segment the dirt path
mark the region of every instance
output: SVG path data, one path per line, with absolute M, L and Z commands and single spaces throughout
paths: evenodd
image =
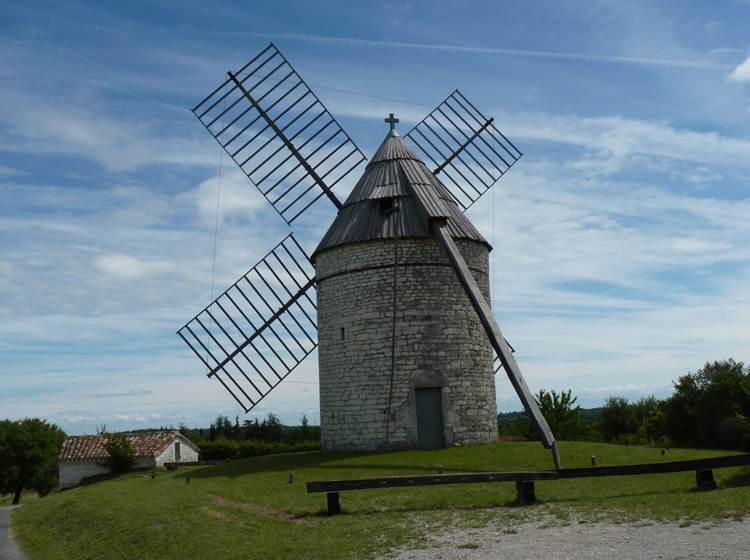
M 660 560 L 747 560 L 750 556 L 750 520 L 693 525 L 685 527 L 670 523 L 615 524 L 611 523 L 575 523 L 565 526 L 540 527 L 540 522 L 525 523 L 509 528 L 489 528 L 456 530 L 431 537 L 428 548 L 421 550 L 401 550 L 389 557 L 398 560 L 495 560 L 499 558 L 506 560 Z
M 24 558 L 11 535 L 10 516 L 14 506 L 0 507 L 0 560 L 23 560 Z

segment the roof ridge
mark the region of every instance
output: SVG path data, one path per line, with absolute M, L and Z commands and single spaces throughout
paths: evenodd
M 365 167 L 365 171 L 373 165 L 386 161 L 401 160 L 408 159 L 418 161 L 423 163 L 421 159 L 408 145 L 400 135 L 392 135 L 389 133 L 385 138 L 378 149 Z

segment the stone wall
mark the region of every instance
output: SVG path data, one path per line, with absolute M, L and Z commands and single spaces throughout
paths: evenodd
M 497 436 L 496 407 L 491 345 L 441 246 L 432 238 L 400 239 L 396 288 L 395 374 L 391 385 L 391 365 L 394 240 L 377 240 L 337 247 L 319 253 L 316 257 L 319 339 L 320 399 L 322 444 L 325 449 L 369 449 L 417 447 L 417 437 L 414 389 L 421 387 L 441 387 L 445 445 L 494 441 Z M 482 243 L 458 240 L 457 244 L 489 302 L 488 250 Z

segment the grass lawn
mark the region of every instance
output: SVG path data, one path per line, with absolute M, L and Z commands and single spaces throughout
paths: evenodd
M 341 494 L 343 515 L 332 517 L 325 516 L 325 494 L 306 494 L 304 481 L 424 473 L 552 468 L 549 453 L 535 442 L 502 442 L 497 444 L 432 451 L 411 451 L 370 454 L 352 454 L 312 452 L 260 457 L 215 466 L 183 468 L 174 473 L 159 472 L 153 480 L 149 473 L 136 473 L 47 496 L 13 512 L 13 524 L 19 542 L 32 560 L 71 559 L 204 559 L 372 558 L 406 542 L 417 544 L 426 531 L 438 531 L 442 527 L 497 525 L 498 530 L 512 531 L 513 524 L 533 516 L 556 518 L 563 523 L 571 516 L 592 521 L 603 517 L 619 521 L 649 519 L 686 521 L 709 518 L 740 517 L 750 514 L 750 472 L 746 469 L 715 470 L 719 491 L 704 493 L 695 491 L 694 472 L 654 475 L 536 482 L 539 504 L 526 508 L 510 507 L 515 497 L 514 483 L 476 484 L 360 491 Z M 578 442 L 561 443 L 561 451 L 564 467 L 589 466 L 591 455 L 596 455 L 599 465 L 667 461 L 729 454 L 715 451 L 671 449 L 663 458 L 659 449 Z M 294 482 L 289 484 L 289 473 L 294 473 Z
M 35 501 L 39 499 L 38 494 L 34 491 L 23 491 L 21 498 L 21 504 L 25 504 L 31 501 Z M 0 495 L 0 506 L 8 506 L 12 504 L 12 500 L 13 496 L 11 493 L 6 495 Z

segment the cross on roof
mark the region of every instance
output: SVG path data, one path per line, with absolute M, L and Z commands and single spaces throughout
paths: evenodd
M 395 130 L 395 124 L 399 122 L 399 119 L 394 116 L 394 113 L 390 113 L 388 117 L 383 120 L 390 125 L 390 130 Z

